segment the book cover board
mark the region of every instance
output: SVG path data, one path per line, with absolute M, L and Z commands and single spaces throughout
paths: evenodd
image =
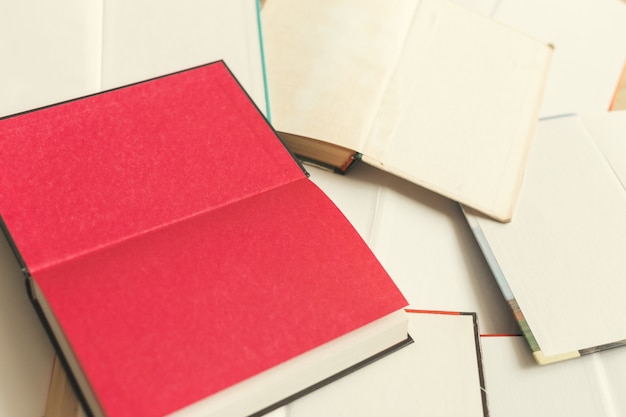
M 346 0 L 302 1 L 273 0 L 264 6 L 262 14 L 269 94 L 272 105 L 272 123 L 289 147 L 304 159 L 320 161 L 344 172 L 354 160 L 360 160 L 474 208 L 501 221 L 509 221 L 512 217 L 536 123 L 552 51 L 550 46 L 451 2 L 432 0 L 415 1 L 397 0 L 386 2 Z
M 537 361 L 543 364 L 576 357 L 601 350 L 626 345 L 626 305 L 623 301 L 626 285 L 623 279 L 626 269 L 623 259 L 623 250 L 626 246 L 626 177 L 625 155 L 626 112 L 605 112 L 592 115 L 570 115 L 542 120 L 539 125 L 515 219 L 506 225 L 495 222 L 468 208 L 464 209 L 468 222 L 505 297 L 508 301 Z
M 218 60 L 224 60 L 261 110 L 268 116 L 269 105 L 266 94 L 259 10 L 260 6 L 256 0 L 215 0 L 203 2 L 184 0 L 173 3 L 167 0 L 135 1 L 106 0 L 100 1 L 61 0 L 53 4 L 40 0 L 33 3 L 6 3 L 2 13 L 5 18 L 0 25 L 0 37 L 7 40 L 1 48 L 5 63 L 0 70 L 0 117 L 132 83 Z
M 253 413 L 407 340 L 405 299 L 359 235 L 332 202 L 310 181 L 222 61 L 147 81 L 1 119 L 0 206 L 4 229 L 22 264 L 36 307 L 40 308 L 92 414 L 112 416 L 141 415 L 237 415 Z
M 438 311 L 408 310 L 409 319 L 409 331 L 415 340 L 413 344 L 381 360 L 311 394 L 288 404 L 284 412 L 285 417 L 311 417 L 325 415 L 342 416 L 355 415 L 372 417 L 386 415 L 468 416 L 487 417 L 489 413 L 486 382 L 484 378 L 477 319 L 474 313 L 443 312 Z

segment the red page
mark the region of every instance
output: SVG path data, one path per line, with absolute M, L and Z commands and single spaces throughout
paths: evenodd
M 0 121 L 0 138 L 4 151 L 0 156 L 0 212 L 33 277 L 45 295 L 106 413 L 112 416 L 162 416 L 406 306 L 406 301 L 351 225 L 326 196 L 309 181 L 222 64 L 214 64 L 164 78 Z
M 3 218 L 11 231 L 31 272 L 131 236 L 248 196 L 305 176 L 278 140 L 257 140 L 272 134 L 265 121 L 224 66 L 215 64 L 79 100 L 2 120 L 0 131 L 2 150 L 0 154 L 0 194 Z

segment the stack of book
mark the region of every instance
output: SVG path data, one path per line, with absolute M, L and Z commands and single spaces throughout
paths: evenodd
M 63 3 L 56 11 L 10 6 L 15 21 L 0 30 L 12 35 L 34 16 L 63 16 L 64 25 L 41 26 L 50 39 L 23 32 L 0 79 L 0 225 L 4 235 L 0 263 L 7 278 L 7 312 L 21 316 L 4 334 L 21 342 L 0 346 L 0 366 L 16 379 L 22 373 L 38 381 L 43 400 L 22 405 L 33 389 L 26 378 L 11 387 L 17 406 L 0 404 L 11 415 L 80 416 L 253 416 L 384 415 L 481 416 L 507 414 L 507 406 L 537 415 L 547 411 L 514 406 L 501 387 L 512 383 L 529 397 L 565 380 L 558 375 L 599 375 L 578 392 L 575 412 L 620 411 L 610 393 L 626 366 L 626 359 L 611 359 L 612 371 L 598 371 L 586 358 L 564 361 L 626 344 L 622 249 L 626 247 L 626 116 L 619 84 L 624 75 L 624 44 L 598 50 L 593 42 L 579 43 L 578 20 L 598 17 L 597 43 L 626 36 L 626 3 L 608 0 L 571 10 L 557 32 L 553 16 L 567 4 L 507 0 L 494 4 L 457 1 L 254 0 L 136 4 L 106 0 L 100 5 Z M 30 370 L 11 358 L 25 345 L 23 355 L 39 352 Z M 27 290 L 15 295 L 17 281 L 25 281 Z

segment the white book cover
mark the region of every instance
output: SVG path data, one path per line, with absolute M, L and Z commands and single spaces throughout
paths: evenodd
M 626 60 L 626 3 L 622 0 L 578 0 L 574 2 L 566 0 L 500 0 L 493 12 L 494 19 L 523 31 L 554 46 L 553 56 L 540 112 L 541 117 L 552 116 L 569 113 L 583 113 L 605 111 L 609 109 Z
M 547 119 L 540 122 L 529 162 L 514 221 L 506 225 L 490 220 L 465 207 L 466 217 L 499 285 L 511 307 L 538 363 L 547 363 L 575 357 L 626 344 L 626 290 L 624 252 L 626 244 L 626 192 L 617 172 L 623 166 L 626 155 L 623 151 L 626 138 L 626 119 L 622 113 L 606 113 L 587 118 L 572 115 Z
M 8 2 L 0 6 L 0 54 L 3 58 L 3 64 L 0 68 L 0 117 L 62 101 L 223 59 L 261 110 L 267 114 L 268 108 L 265 85 L 263 57 L 260 30 L 260 4 L 255 0 L 215 0 L 200 2 L 190 0 L 172 1 L 62 0 L 53 3 L 43 0 L 25 2 Z

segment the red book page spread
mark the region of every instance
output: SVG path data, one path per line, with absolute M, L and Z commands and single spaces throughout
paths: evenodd
M 220 63 L 109 93 L 0 121 L 0 139 L 5 150 L 0 156 L 0 210 L 13 239 L 57 319 L 107 416 L 160 416 L 176 410 L 406 306 L 405 299 L 351 225 L 328 198 L 308 180 L 259 113 Z
M 155 416 L 171 412 L 403 307 L 406 303 L 375 259 L 334 205 L 306 178 L 152 233 L 149 233 L 70 263 L 41 272 L 36 278 L 51 304 L 105 409 L 113 416 Z
M 124 88 L 9 118 L 0 121 L 0 205 L 2 216 L 31 272 L 131 236 L 256 193 L 303 176 L 302 172 L 278 140 L 258 140 L 273 135 L 265 120 L 252 104 L 224 65 L 218 63 Z

